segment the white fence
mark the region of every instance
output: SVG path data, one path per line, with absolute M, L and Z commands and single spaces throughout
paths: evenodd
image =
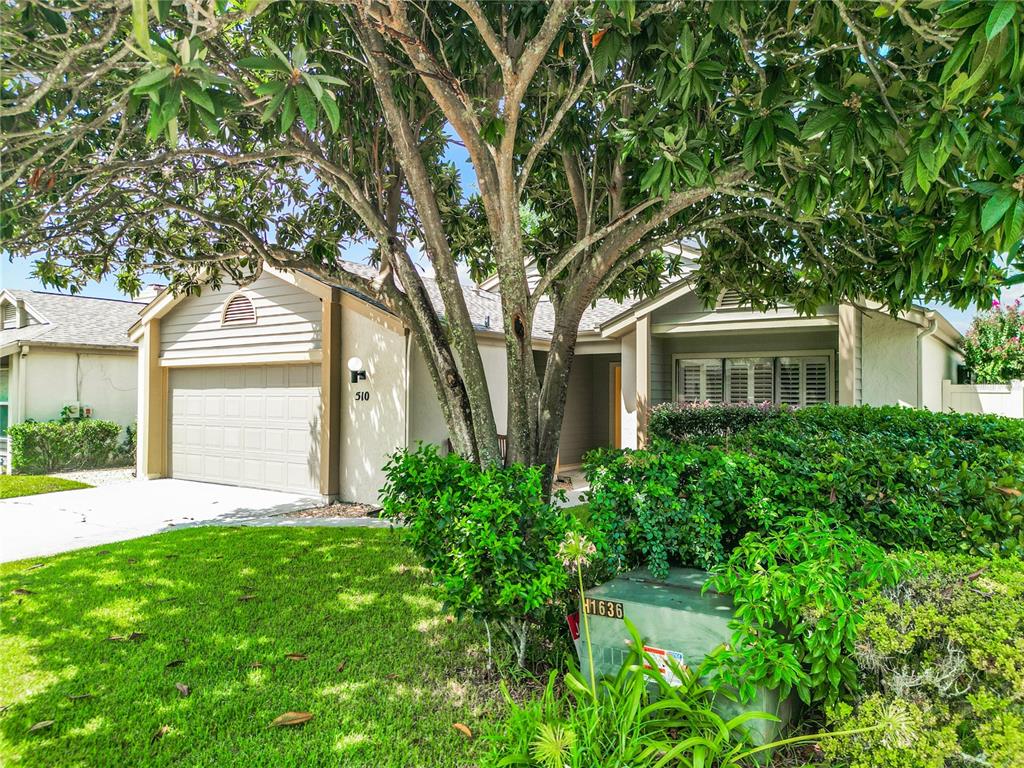
M 1008 384 L 985 384 L 963 385 L 954 384 L 946 379 L 943 383 L 943 411 L 954 411 L 968 413 L 978 413 L 999 415 L 1016 418 L 1024 418 L 1024 381 L 1014 381 Z

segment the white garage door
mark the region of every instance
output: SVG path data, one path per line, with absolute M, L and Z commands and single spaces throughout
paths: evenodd
M 319 493 L 319 461 L 320 365 L 277 365 L 263 366 L 188 368 L 172 370 L 170 376 L 170 475 L 175 478 L 290 491 Z

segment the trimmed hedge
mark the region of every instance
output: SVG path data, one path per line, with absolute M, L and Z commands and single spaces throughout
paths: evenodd
M 989 555 L 1024 553 L 1024 422 L 998 417 L 886 408 L 825 406 L 780 413 L 730 435 L 727 449 L 720 437 L 704 437 L 676 445 L 663 439 L 648 451 L 599 450 L 588 455 L 584 468 L 590 484 L 590 519 L 600 532 L 605 555 L 615 567 L 649 566 L 659 574 L 672 564 L 710 568 L 722 562 L 744 533 L 769 529 L 779 519 L 804 510 L 818 510 L 886 549 L 921 549 Z
M 62 470 L 106 467 L 118 462 L 121 427 L 115 422 L 91 419 L 78 420 L 18 423 L 8 427 L 8 437 L 10 441 L 13 472 L 22 473 L 44 473 Z
M 681 442 L 695 438 L 726 437 L 736 432 L 778 417 L 791 411 L 788 407 L 765 402 L 760 404 L 721 404 L 705 402 L 701 403 L 662 403 L 653 408 L 649 417 L 648 430 L 653 440 L 666 440 L 670 442 Z

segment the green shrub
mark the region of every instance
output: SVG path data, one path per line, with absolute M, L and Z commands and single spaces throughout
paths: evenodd
M 589 481 L 589 520 L 604 536 L 608 561 L 616 568 L 647 565 L 660 574 L 670 565 L 713 566 L 749 531 L 766 530 L 778 519 L 800 509 L 818 509 L 886 549 L 925 549 L 986 554 L 1024 552 L 1024 499 L 1019 490 L 1024 484 L 1024 423 L 1006 418 L 888 408 L 814 407 L 777 415 L 731 435 L 728 450 L 709 437 L 676 445 L 665 442 L 641 451 L 601 450 L 588 455 L 584 467 Z
M 860 736 L 823 745 L 837 765 L 863 766 L 892 765 L 920 768 L 948 765 L 987 765 L 1005 768 L 1024 766 L 1024 563 L 1020 559 L 930 555 L 916 574 L 870 597 L 861 607 L 864 617 L 858 633 L 856 660 L 864 698 L 853 707 L 838 707 L 831 711 L 831 724 L 842 729 L 872 720 L 881 709 L 909 711 L 912 722 L 907 739 L 898 745 Z
M 690 669 L 668 661 L 679 684 L 670 684 L 658 669 L 657 662 L 643 650 L 642 638 L 627 619 L 626 625 L 632 637 L 629 655 L 616 675 L 602 678 L 594 691 L 575 669 L 565 676 L 567 693 L 557 694 L 555 686 L 557 673 L 552 672 L 542 695 L 519 706 L 506 694 L 510 714 L 484 732 L 488 750 L 480 761 L 481 768 L 505 768 L 509 766 L 529 766 L 533 768 L 642 768 L 684 767 L 749 768 L 778 744 L 752 745 L 744 726 L 752 720 L 777 720 L 771 713 L 750 712 L 726 721 L 714 711 L 716 692 L 704 682 L 709 670 L 705 668 Z M 796 741 L 818 741 L 826 734 L 810 734 L 792 739 Z M 879 725 L 861 729 L 865 732 L 876 731 Z
M 70 469 L 100 468 L 116 463 L 118 458 L 118 443 L 121 427 L 114 422 L 90 419 L 41 422 L 25 422 L 11 425 L 8 429 L 11 451 L 13 471 L 24 473 L 42 473 Z
M 543 501 L 541 468 L 516 465 L 483 469 L 455 454 L 439 457 L 434 446 L 423 445 L 414 451 L 400 451 L 391 457 L 385 469 L 387 480 L 381 495 L 383 517 L 403 523 L 410 542 L 444 592 L 446 606 L 458 615 L 468 615 L 504 630 L 515 645 L 519 664 L 525 663 L 528 629 L 541 619 L 550 602 L 564 593 L 568 576 L 558 550 L 575 521 L 571 513 Z
M 1005 383 L 1024 378 L 1024 315 L 1020 308 L 1020 299 L 1011 304 L 1004 305 L 994 302 L 991 310 L 975 317 L 963 340 L 964 361 L 974 381 L 981 383 Z
M 860 604 L 877 588 L 893 584 L 910 569 L 910 560 L 891 556 L 847 527 L 838 525 L 817 511 L 780 520 L 770 533 L 747 533 L 708 586 L 732 596 L 735 608 L 731 653 L 719 657 L 717 682 L 735 688 L 743 700 L 751 700 L 757 686 L 778 689 L 784 699 L 794 688 L 805 703 L 836 702 L 844 691 L 857 690 L 856 668 L 853 657 L 861 621 Z
M 765 402 L 760 404 L 722 404 L 705 402 L 701 403 L 665 403 L 657 405 L 651 410 L 648 425 L 649 433 L 653 441 L 681 442 L 697 438 L 716 437 L 726 437 L 756 424 L 771 420 L 789 411 L 788 407 Z

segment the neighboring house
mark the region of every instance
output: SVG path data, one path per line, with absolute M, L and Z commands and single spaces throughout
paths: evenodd
M 6 434 L 8 426 L 28 420 L 41 421 L 58 419 L 64 407 L 129 427 L 135 422 L 137 410 L 137 345 L 128 338 L 127 331 L 138 319 L 143 303 L 20 290 L 4 289 L 0 294 L 0 460 L 6 469 L 10 467 Z
M 443 445 L 448 434 L 424 362 L 402 321 L 369 299 L 300 273 L 267 270 L 251 285 L 204 292 L 198 296 L 163 295 L 147 306 L 130 336 L 140 344 L 139 477 L 173 477 L 304 492 L 325 497 L 374 502 L 382 482 L 387 454 L 421 440 Z M 646 414 L 652 405 L 672 400 L 775 401 L 797 406 L 818 403 L 901 404 L 941 409 L 942 379 L 955 378 L 959 333 L 937 313 L 917 308 L 893 318 L 872 306 L 824 306 L 815 317 L 800 317 L 790 307 L 767 313 L 751 312 L 726 293 L 714 309 L 705 309 L 686 281 L 676 281 L 651 300 L 622 303 L 601 299 L 583 317 L 569 386 L 559 460 L 561 470 L 578 465 L 584 452 L 598 446 L 636 446 L 644 440 Z M 506 368 L 500 299 L 488 282 L 465 289 L 488 380 L 499 434 L 507 423 Z M 540 370 L 552 329 L 553 311 L 543 302 L 534 321 L 534 345 Z M 424 281 L 437 308 L 442 307 L 435 283 Z M 374 277 L 375 270 L 351 263 L 346 268 Z

